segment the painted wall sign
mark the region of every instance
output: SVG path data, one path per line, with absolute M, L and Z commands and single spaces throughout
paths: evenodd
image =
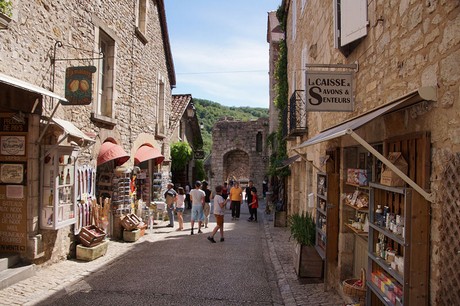
M 0 136 L 0 154 L 3 155 L 21 155 L 21 156 L 25 155 L 25 136 Z
M 66 69 L 65 92 L 65 98 L 69 101 L 62 105 L 87 105 L 91 104 L 92 100 L 92 83 L 93 73 L 97 71 L 95 66 L 82 66 L 78 67 L 69 67 Z
M 21 123 L 9 117 L 0 117 L 0 131 L 3 132 L 27 132 L 28 130 L 28 122 L 27 118 L 24 118 L 24 123 Z
M 307 111 L 350 112 L 354 110 L 354 104 L 352 88 L 353 72 L 330 72 L 306 71 L 306 105 Z
M 14 191 L 8 190 L 10 186 L 4 185 L 0 187 L 0 252 L 26 252 L 27 236 L 26 232 L 27 228 L 27 200 L 26 189 L 21 186 L 13 186 Z M 13 195 L 10 199 L 8 194 Z M 18 196 L 22 194 L 22 198 Z

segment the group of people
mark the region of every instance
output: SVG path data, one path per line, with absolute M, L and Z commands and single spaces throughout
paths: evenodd
M 166 227 L 174 227 L 174 212 L 177 212 L 179 227 L 175 230 L 180 231 L 184 229 L 183 214 L 187 201 L 189 197 L 191 213 L 191 230 L 190 234 L 194 236 L 195 222 L 198 222 L 198 233 L 202 233 L 201 226 L 208 227 L 211 213 L 211 204 L 212 192 L 208 188 L 208 184 L 205 180 L 204 182 L 196 181 L 193 189 L 189 189 L 188 194 L 183 187 L 178 187 L 176 192 L 172 183 L 167 184 L 167 189 L 164 195 L 170 224 Z M 214 235 L 220 230 L 220 241 L 224 242 L 224 231 L 223 227 L 224 219 L 224 212 L 228 202 L 231 202 L 232 220 L 238 220 L 240 216 L 241 205 L 243 198 L 243 190 L 240 186 L 239 182 L 234 181 L 229 191 L 227 183 L 215 187 L 214 204 L 213 214 L 216 220 L 216 224 L 210 236 L 206 237 L 210 242 L 215 243 Z M 254 186 L 252 180 L 250 180 L 245 190 L 245 200 L 247 201 L 250 215 L 248 222 L 257 222 L 257 215 L 258 201 L 257 190 Z

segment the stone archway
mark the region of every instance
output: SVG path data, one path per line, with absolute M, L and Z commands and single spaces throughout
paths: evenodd
M 253 180 L 259 194 L 262 194 L 262 185 L 268 166 L 268 150 L 266 141 L 268 133 L 268 118 L 260 118 L 256 120 L 244 121 L 233 120 L 232 118 L 223 118 L 213 125 L 212 137 L 213 139 L 212 151 L 208 168 L 208 178 L 212 188 L 225 182 L 230 182 L 230 177 L 240 181 L 244 187 L 249 179 Z
M 229 181 L 232 179 L 236 179 L 237 181 L 248 180 L 249 178 L 249 155 L 245 152 L 241 150 L 236 149 L 226 153 L 223 157 L 223 181 Z

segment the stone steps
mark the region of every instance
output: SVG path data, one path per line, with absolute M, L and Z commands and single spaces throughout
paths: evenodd
M 0 290 L 5 288 L 13 284 L 28 278 L 35 275 L 35 265 L 31 264 L 25 264 L 21 262 L 19 255 L 15 254 L 0 254 Z

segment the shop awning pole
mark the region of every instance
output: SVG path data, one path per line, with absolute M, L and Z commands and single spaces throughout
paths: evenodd
M 422 188 L 418 185 L 410 178 L 399 169 L 391 162 L 376 150 L 367 142 L 352 130 L 348 128 L 347 133 L 352 137 L 378 159 L 389 168 L 409 185 L 420 194 L 428 201 L 434 203 L 434 197 L 432 193 L 428 193 Z
M 303 156 L 304 155 L 297 150 L 295 149 L 292 150 L 297 153 L 301 158 L 302 159 L 306 162 L 310 163 L 317 171 L 322 172 L 323 172 L 322 170 L 313 163 L 313 161 L 309 160 Z
M 39 144 L 44 136 L 49 126 L 54 115 L 58 108 L 61 103 L 59 100 L 55 107 L 51 115 L 48 119 L 48 121 L 42 133 L 39 137 L 36 143 Z

